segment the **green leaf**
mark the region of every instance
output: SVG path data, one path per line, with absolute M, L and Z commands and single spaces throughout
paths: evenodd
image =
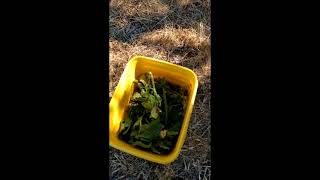
M 149 110 L 153 108 L 153 104 L 149 101 L 144 101 L 146 102 L 142 102 L 142 106 L 145 108 Z
M 139 146 L 145 148 L 150 148 L 152 144 L 153 143 L 146 144 L 140 141 L 136 141 L 132 142 L 132 145 L 137 146 Z
M 130 134 L 130 136 L 133 136 L 134 137 L 138 135 L 138 131 L 136 130 L 132 130 Z
M 171 94 L 170 97 L 171 98 L 175 99 L 179 97 L 178 96 L 177 94 Z
M 161 148 L 169 150 L 170 148 L 162 143 L 161 141 L 159 144 L 159 148 L 160 146 Z
M 181 122 L 179 121 L 175 122 L 171 127 L 172 128 L 169 128 L 167 132 L 167 136 L 173 136 L 178 135 L 181 127 Z
M 157 154 L 161 154 L 155 147 L 151 146 L 152 153 L 153 152 Z
M 144 88 L 145 90 L 145 93 L 148 94 L 150 88 L 149 87 L 148 83 L 146 83 L 147 79 L 145 75 L 146 74 L 144 74 L 140 76 L 139 79 L 140 84 L 142 84 Z M 142 90 L 143 88 L 139 88 Z
M 147 142 L 151 142 L 153 140 L 142 138 L 144 137 L 140 137 L 139 139 Z
M 139 80 L 142 81 L 144 81 L 144 83 L 147 79 L 145 74 L 141 74 L 143 75 L 139 76 Z
M 129 105 L 128 118 L 121 123 L 121 134 L 130 134 L 129 138 L 125 138 L 128 143 L 133 145 L 145 148 L 150 148 L 150 151 L 160 154 L 172 148 L 172 146 L 176 143 L 174 137 L 178 135 L 181 127 L 185 103 L 185 97 L 187 94 L 178 86 L 167 82 L 165 78 L 154 79 L 153 74 L 149 72 L 142 75 L 134 81 L 135 89 L 136 91 L 132 94 Z M 168 122 L 164 124 L 167 129 L 163 129 L 162 121 L 164 123 L 166 118 Z M 165 105 L 161 105 L 163 100 Z M 161 95 L 157 93 L 161 91 Z M 147 113 L 147 116 L 143 116 Z
M 152 118 L 157 119 L 159 115 L 158 111 L 159 113 L 159 108 L 157 107 L 153 107 L 152 111 L 151 109 L 150 118 Z
M 176 131 L 167 131 L 167 134 L 165 135 L 169 136 L 173 136 L 178 135 L 178 132 Z
M 132 120 L 129 118 L 125 119 L 125 120 L 121 122 L 120 132 L 121 132 L 126 128 L 128 129 L 124 132 L 122 133 L 125 134 L 129 131 L 127 130 L 131 128 L 128 128 L 131 126 Z
M 137 100 L 142 98 L 141 94 L 139 92 L 135 92 L 132 97 L 132 100 Z
M 167 130 L 161 130 L 160 133 L 160 138 L 163 139 L 165 138 L 167 134 Z
M 142 106 L 147 109 L 149 110 L 153 110 L 151 109 L 158 105 L 158 102 L 156 98 L 154 98 L 156 97 L 150 94 L 149 94 L 145 97 L 147 97 L 147 100 L 143 102 L 142 101 Z
M 158 101 L 157 100 L 155 96 L 150 94 L 148 98 L 149 102 L 150 101 L 153 106 L 156 106 Z
M 146 87 L 147 89 L 148 85 L 145 81 L 146 80 L 140 79 L 139 82 L 141 82 L 144 86 L 145 87 Z
M 168 146 L 172 146 L 173 145 L 171 141 L 168 139 L 166 139 L 163 141 L 164 145 Z
M 144 90 L 145 88 L 142 83 L 138 82 L 138 86 L 140 90 Z
M 134 122 L 133 129 L 135 129 L 138 125 L 140 131 L 141 127 L 139 126 L 141 126 L 141 122 L 143 118 L 143 114 L 142 117 L 141 115 L 135 123 Z
M 141 131 L 139 132 L 143 132 L 147 130 L 150 126 L 147 124 L 143 124 L 141 127 Z
M 146 97 L 147 94 L 145 90 L 143 89 L 142 88 L 140 94 L 144 97 Z
M 123 135 L 127 134 L 130 129 L 130 127 L 128 127 L 126 131 L 123 132 Z
M 159 136 L 161 129 L 162 126 L 160 122 L 160 118 L 156 119 L 150 122 L 149 126 L 145 131 L 135 137 L 140 138 L 141 138 L 141 137 L 145 139 L 152 140 L 159 137 Z
M 139 105 L 131 105 L 131 106 L 128 113 L 128 117 L 133 120 L 133 121 L 137 119 L 137 117 L 141 116 L 145 110 L 143 106 Z
M 171 126 L 172 127 L 167 130 L 169 131 L 173 131 L 178 132 L 180 130 L 181 126 L 181 122 L 179 121 L 176 122 Z
M 168 124 L 175 122 L 178 122 L 182 120 L 182 117 L 180 113 L 179 115 L 179 107 L 177 107 L 169 106 L 168 109 L 169 109 L 168 112 Z
M 157 102 L 160 107 L 161 105 L 162 99 L 157 93 L 156 97 L 158 102 Z

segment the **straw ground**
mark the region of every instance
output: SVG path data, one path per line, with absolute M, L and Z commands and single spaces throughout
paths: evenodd
M 170 165 L 166 166 L 160 165 L 137 158 L 110 147 L 109 154 L 109 166 L 111 179 L 175 179 L 179 178 L 188 179 L 212 179 L 214 172 L 212 172 L 214 164 L 211 159 L 211 119 L 211 84 L 210 35 L 210 4 L 209 0 L 111 0 L 109 3 L 109 60 L 109 100 L 110 100 L 126 64 L 130 58 L 136 55 L 141 55 L 163 60 L 190 68 L 197 74 L 199 82 L 198 91 L 188 131 L 187 137 L 181 152 L 177 160 Z

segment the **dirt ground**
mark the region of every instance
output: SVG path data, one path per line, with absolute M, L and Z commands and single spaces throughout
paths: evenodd
M 141 55 L 168 61 L 172 63 L 187 67 L 191 69 L 197 74 L 199 82 L 199 86 L 191 119 L 186 140 L 179 156 L 177 160 L 167 166 L 161 165 L 140 159 L 110 147 L 109 156 L 109 166 L 111 179 L 197 179 L 211 179 L 213 176 L 214 163 L 211 159 L 211 111 L 210 103 L 211 97 L 211 79 L 210 40 L 211 36 L 210 29 L 210 0 L 111 0 L 109 4 L 109 70 L 109 100 L 110 100 L 126 64 L 134 55 Z

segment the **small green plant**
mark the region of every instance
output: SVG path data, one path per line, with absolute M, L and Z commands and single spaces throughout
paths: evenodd
M 179 133 L 182 124 L 184 111 L 186 105 L 187 91 L 180 87 L 170 83 L 163 78 L 154 79 L 153 75 L 150 71 L 149 73 L 144 74 L 134 81 L 135 89 L 130 101 L 127 113 L 127 118 L 121 122 L 119 138 L 134 146 L 136 146 L 142 149 L 152 151 L 153 153 L 162 154 L 167 153 L 173 149 Z

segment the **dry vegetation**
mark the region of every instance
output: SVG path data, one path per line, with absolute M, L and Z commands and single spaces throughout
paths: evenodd
M 188 179 L 211 179 L 213 175 L 211 165 L 214 164 L 211 160 L 211 149 L 210 145 L 211 129 L 210 101 L 211 97 L 211 71 L 210 48 L 210 4 L 209 0 L 111 0 L 109 4 L 109 48 L 110 63 L 109 70 L 109 99 L 111 98 L 117 84 L 126 64 L 131 57 L 135 55 L 141 55 L 163 60 L 190 68 L 197 74 L 199 81 L 199 87 L 191 120 L 188 131 L 187 137 L 182 150 L 177 160 L 170 165 L 166 166 L 160 165 L 140 159 L 117 150 L 110 147 L 109 156 L 110 161 L 109 164 L 111 179 L 175 179 L 179 178 Z

